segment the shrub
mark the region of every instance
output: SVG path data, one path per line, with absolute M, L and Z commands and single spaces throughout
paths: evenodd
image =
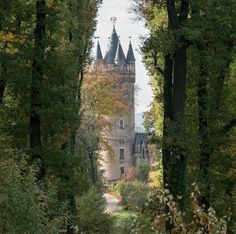
M 138 181 L 125 181 L 121 180 L 123 181 L 114 182 L 114 183 L 110 185 L 110 190 L 115 193 L 121 196 L 121 203 L 127 207 L 128 208 L 137 209 L 141 209 L 146 201 L 148 197 L 148 195 L 151 189 L 148 184 Z
M 136 171 L 134 167 L 129 167 L 127 171 L 123 177 L 124 180 L 135 180 L 136 176 Z
M 146 182 L 148 179 L 150 169 L 150 165 L 149 164 L 146 160 L 142 160 L 138 165 L 137 170 L 137 179 L 141 181 Z
M 170 233 L 192 234 L 197 233 L 202 234 L 206 233 L 213 234 L 227 234 L 227 222 L 223 219 L 217 218 L 217 217 L 213 208 L 209 208 L 207 212 L 199 205 L 198 198 L 199 194 L 196 191 L 191 194 L 191 199 L 192 203 L 191 210 L 192 214 L 188 214 L 189 217 L 187 218 L 185 213 L 181 212 L 179 208 L 172 195 L 170 195 L 168 189 L 163 192 L 158 192 L 152 196 L 144 209 L 143 208 L 143 213 L 139 215 L 139 218 L 137 219 L 137 223 L 133 231 L 135 233 L 140 232 L 138 233 L 146 232 L 147 227 L 152 227 L 150 233 L 165 233 L 166 221 L 167 221 L 171 224 L 172 228 Z
M 106 203 L 105 199 L 101 193 L 99 193 L 97 187 L 93 187 L 89 189 L 89 191 L 82 196 L 78 198 L 76 202 L 77 203 L 78 219 L 78 223 L 77 221 L 79 231 L 83 233 L 110 233 L 113 224 L 113 220 L 109 214 L 105 213 L 105 207 Z
M 113 228 L 112 233 L 119 234 L 128 234 L 132 233 L 132 230 L 134 226 L 136 218 L 138 217 L 137 213 L 132 211 L 128 211 L 122 210 L 123 211 L 119 211 L 112 214 L 114 218 L 115 223 Z
M 6 147 L 0 146 L 0 219 L 0 233 L 7 234 L 28 234 L 33 233 L 37 234 L 44 233 L 58 233 L 60 224 L 59 219 L 57 220 L 54 215 L 49 215 L 48 209 L 50 211 L 49 205 L 52 201 L 53 191 L 50 189 L 45 192 L 43 191 L 44 183 L 40 187 L 35 183 L 33 170 L 27 164 L 25 158 L 27 157 L 23 153 Z

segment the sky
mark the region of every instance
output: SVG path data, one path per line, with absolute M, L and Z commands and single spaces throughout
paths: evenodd
M 112 30 L 112 24 L 110 18 L 113 17 L 117 17 L 116 28 L 117 33 L 120 38 L 121 44 L 126 55 L 129 43 L 129 36 L 131 38 L 136 60 L 136 82 L 137 90 L 135 99 L 136 103 L 136 113 L 147 111 L 149 109 L 149 105 L 152 99 L 152 94 L 150 86 L 148 85 L 149 79 L 147 73 L 143 64 L 142 63 L 142 58 L 140 52 L 140 46 L 141 42 L 140 37 L 148 34 L 148 31 L 144 27 L 144 23 L 135 21 L 135 14 L 130 10 L 132 5 L 132 0 L 103 0 L 103 3 L 99 10 L 98 16 L 97 20 L 98 20 L 97 30 L 94 37 L 99 37 L 99 40 L 101 47 L 103 55 L 104 57 L 108 42 L 108 37 L 110 37 Z

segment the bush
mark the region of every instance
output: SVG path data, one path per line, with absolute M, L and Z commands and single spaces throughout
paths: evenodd
M 148 197 L 148 195 L 151 189 L 148 184 L 138 181 L 118 181 L 110 185 L 110 190 L 116 194 L 121 196 L 121 203 L 127 207 L 128 208 L 137 209 L 141 209 L 146 201 Z
M 150 198 L 142 212 L 139 216 L 136 225 L 134 230 L 133 228 L 134 233 L 165 233 L 166 224 L 167 220 L 172 227 L 172 228 L 170 233 L 193 234 L 197 233 L 201 234 L 205 233 L 214 234 L 227 234 L 227 224 L 226 217 L 222 218 L 218 218 L 213 208 L 211 206 L 206 212 L 204 209 L 198 202 L 200 193 L 196 191 L 191 194 L 191 212 L 188 213 L 188 217 L 186 217 L 186 213 L 181 212 L 173 196 L 169 193 L 168 189 L 163 192 L 159 191 Z M 147 232 L 147 227 L 151 228 L 149 232 Z
M 142 160 L 138 165 L 137 170 L 137 179 L 141 181 L 146 182 L 148 179 L 150 169 L 150 165 L 149 164 L 146 160 Z
M 60 222 L 53 216 L 49 217 L 48 210 L 50 210 L 49 205 L 53 194 L 52 190 L 47 190 L 47 193 L 43 191 L 44 184 L 40 187 L 35 183 L 33 170 L 27 164 L 25 159 L 26 157 L 23 153 L 16 150 L 13 150 L 6 147 L 0 146 L 0 223 L 0 233 L 7 234 L 28 234 L 32 233 L 36 234 L 45 233 L 58 233 Z
M 91 187 L 87 193 L 77 199 L 78 219 L 78 223 L 77 221 L 79 231 L 83 233 L 110 233 L 113 224 L 113 220 L 111 216 L 109 214 L 105 213 L 105 207 L 106 203 L 105 199 L 101 193 L 99 193 L 97 188 L 95 187 Z
M 136 212 L 131 211 L 127 211 L 124 210 L 120 211 L 119 211 L 112 214 L 114 218 L 115 222 L 112 233 L 119 234 L 128 234 L 132 233 L 132 230 L 135 224 L 135 221 L 138 216 Z

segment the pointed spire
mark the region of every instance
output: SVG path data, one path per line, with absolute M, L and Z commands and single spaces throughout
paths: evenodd
M 97 43 L 96 57 L 96 61 L 100 61 L 103 60 L 102 52 L 101 49 L 99 41 Z
M 118 43 L 119 39 L 115 28 L 115 25 L 113 25 L 113 30 L 110 38 L 110 42 L 108 48 L 108 50 L 104 58 L 105 63 L 110 64 L 114 64 L 114 60 L 115 58 L 118 45 Z
M 130 39 L 129 47 L 126 58 L 128 63 L 134 63 L 135 61 L 135 60 L 132 44 Z
M 116 53 L 115 62 L 117 64 L 126 64 L 126 60 L 124 52 L 121 44 L 119 40 Z

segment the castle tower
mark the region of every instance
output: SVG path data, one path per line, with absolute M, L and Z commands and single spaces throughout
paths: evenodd
M 111 131 L 106 131 L 105 133 L 108 140 L 108 143 L 115 155 L 111 155 L 106 151 L 102 152 L 102 168 L 105 172 L 105 177 L 107 181 L 115 180 L 119 179 L 126 173 L 129 168 L 133 166 L 134 158 L 135 125 L 135 114 L 134 95 L 135 73 L 135 59 L 133 50 L 131 42 L 130 42 L 127 54 L 127 56 L 125 56 L 121 43 L 117 34 L 115 26 L 114 25 L 108 46 L 108 49 L 103 59 L 100 45 L 98 42 L 97 49 L 96 59 L 95 63 L 102 62 L 104 66 L 107 71 L 115 72 L 122 84 L 125 90 L 125 97 L 127 105 L 127 114 L 121 117 L 118 116 L 114 117 L 108 117 L 109 121 L 113 127 Z

